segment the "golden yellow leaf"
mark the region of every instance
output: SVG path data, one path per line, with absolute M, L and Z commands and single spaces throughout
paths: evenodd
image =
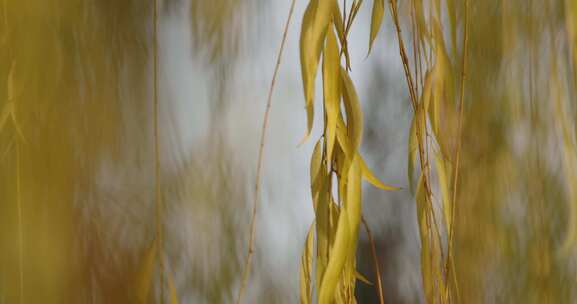
M 433 275 L 431 259 L 430 237 L 430 224 L 428 220 L 428 211 L 426 199 L 426 190 L 424 186 L 424 177 L 421 175 L 417 184 L 416 194 L 417 214 L 418 218 L 421 243 L 421 269 L 425 300 L 429 303 L 434 303 L 434 299 L 432 298 L 433 290 Z
M 385 184 L 377 178 L 370 168 L 367 165 L 363 158 L 359 154 L 362 174 L 363 178 L 374 186 L 383 190 L 397 190 L 401 188 L 397 187 Z M 351 146 L 348 139 L 346 135 L 346 128 L 341 116 L 337 121 L 337 140 L 341 148 L 349 159 L 353 157 L 353 152 L 348 150 L 352 147 Z
M 307 304 L 312 303 L 312 290 L 311 286 L 312 282 L 311 278 L 312 270 L 312 261 L 314 242 L 313 233 L 314 222 L 309 228 L 306 239 L 305 246 L 301 260 L 300 279 L 300 304 Z
M 329 261 L 318 292 L 318 304 L 327 304 L 331 303 L 336 292 L 336 288 L 340 275 L 345 263 L 350 243 L 350 231 L 347 212 L 341 211 L 338 218 L 337 229 Z
M 418 149 L 417 126 L 418 115 L 416 113 L 412 120 L 410 129 L 409 133 L 408 158 L 408 165 L 407 174 L 410 192 L 414 192 L 414 188 L 413 184 L 415 165 L 417 154 Z
M 339 74 L 340 68 L 340 59 L 337 41 L 334 32 L 330 26 L 327 35 L 327 40 L 323 56 L 323 81 L 324 101 L 326 117 L 326 127 L 327 145 L 326 149 L 327 153 L 326 158 L 328 160 L 328 169 L 331 170 L 331 165 L 332 155 L 336 137 L 336 127 L 338 118 L 340 114 L 340 78 Z
M 374 186 L 383 190 L 388 190 L 386 191 L 394 190 L 398 190 L 401 188 L 385 184 L 379 179 L 375 176 L 371 169 L 368 167 L 366 163 L 362 157 L 358 157 L 360 158 L 360 162 L 362 174 L 363 178 Z
M 346 199 L 345 203 L 346 213 L 349 217 L 349 224 L 351 235 L 350 256 L 354 257 L 355 255 L 361 219 L 362 208 L 361 197 L 361 172 L 360 157 L 357 153 L 353 158 L 348 172 L 346 190 Z
M 444 215 L 445 219 L 445 224 L 447 228 L 451 227 L 451 222 L 452 216 L 451 218 L 452 209 L 450 201 L 449 180 L 447 174 L 447 168 L 446 163 L 442 155 L 435 153 L 434 155 L 436 164 L 438 181 L 441 195 L 442 199 Z
M 355 275 L 356 279 L 357 279 L 365 283 L 365 284 L 372 285 L 373 285 L 373 283 L 369 281 L 366 277 L 357 271 L 355 271 Z
M 321 179 L 322 155 L 321 142 L 322 141 L 318 140 L 314 147 L 310 165 L 310 171 L 311 193 L 314 201 L 318 191 L 319 186 Z
M 305 104 L 307 115 L 307 130 L 302 141 L 303 143 L 308 137 L 312 129 L 314 114 L 314 89 L 317 67 L 321 52 L 321 43 L 320 38 L 314 30 L 314 20 L 316 13 L 319 0 L 311 0 L 308 5 L 304 14 L 301 28 L 300 43 L 300 54 L 301 68 L 305 100 Z
M 367 55 L 371 53 L 372 46 L 381 26 L 384 14 L 384 0 L 373 0 L 373 4 L 372 13 L 370 33 L 369 43 L 369 47 Z
M 340 75 L 343 83 L 343 93 L 347 122 L 347 133 L 350 144 L 350 148 L 346 151 L 358 151 L 362 137 L 363 123 L 363 117 L 360 102 L 353 83 L 346 70 L 342 66 Z

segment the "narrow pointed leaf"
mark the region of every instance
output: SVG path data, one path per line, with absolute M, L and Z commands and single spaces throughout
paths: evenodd
M 374 41 L 380 29 L 383 20 L 384 12 L 384 0 L 374 0 L 373 3 L 370 34 L 369 43 L 369 49 L 367 55 L 368 56 L 371 52 Z
M 327 145 L 326 149 L 327 153 L 326 157 L 328 161 L 328 169 L 330 170 L 332 155 L 336 137 L 336 132 L 337 122 L 340 111 L 340 100 L 341 92 L 340 83 L 341 83 L 339 74 L 340 68 L 340 59 L 337 41 L 335 34 L 330 26 L 327 35 L 327 41 L 324 49 L 323 62 L 323 81 L 324 101 L 326 116 L 326 127 Z

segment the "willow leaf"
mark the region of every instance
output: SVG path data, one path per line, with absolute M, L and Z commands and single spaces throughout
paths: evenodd
M 350 144 L 348 151 L 358 151 L 362 137 L 363 123 L 363 117 L 360 102 L 353 83 L 345 69 L 341 67 L 341 71 L 340 75 L 343 83 L 343 94 L 346 113 L 347 121 L 347 133 Z
M 170 272 L 167 276 L 167 280 L 170 298 L 170 304 L 177 304 L 179 303 L 178 298 L 178 294 L 175 286 L 173 277 L 171 273 Z
M 307 115 L 307 129 L 302 142 L 306 140 L 310 134 L 313 126 L 314 110 L 314 88 L 317 69 L 321 51 L 321 43 L 319 35 L 314 30 L 314 24 L 319 0 L 311 0 L 308 5 L 304 14 L 301 28 L 300 43 L 300 54 L 301 68 L 305 100 L 305 104 Z
M 148 299 L 149 294 L 153 279 L 156 257 L 158 256 L 157 251 L 158 251 L 156 241 L 153 241 L 152 245 L 147 250 L 143 260 L 142 268 L 138 283 L 137 289 L 137 293 L 138 299 L 140 303 L 146 303 Z
M 414 174 L 416 158 L 417 156 L 418 146 L 417 131 L 416 133 L 418 115 L 415 114 L 411 123 L 410 132 L 409 130 L 408 161 L 407 176 L 408 178 L 409 188 L 412 193 L 414 193 L 414 185 L 413 187 Z
M 350 231 L 347 212 L 342 212 L 345 210 L 342 210 L 339 215 L 338 220 L 334 243 L 331 251 L 331 255 L 319 290 L 319 297 L 318 304 L 327 304 L 331 303 L 337 291 L 336 289 L 339 278 L 344 266 L 350 244 Z
M 373 3 L 370 34 L 369 43 L 369 48 L 367 56 L 371 53 L 372 46 L 380 29 L 383 20 L 384 12 L 384 0 L 374 0 Z
M 315 201 L 315 199 L 318 193 L 322 177 L 321 166 L 322 168 L 322 157 L 321 140 L 318 140 L 314 147 L 310 165 L 310 172 L 311 192 L 313 199 L 313 204 Z
M 356 279 L 357 279 L 368 285 L 373 285 L 373 283 L 369 281 L 366 277 L 357 271 L 355 271 L 355 275 Z
M 312 303 L 312 290 L 311 286 L 312 282 L 311 278 L 313 263 L 312 264 L 314 242 L 313 232 L 314 223 L 310 227 L 307 236 L 303 253 L 301 260 L 300 279 L 300 304 L 308 304 Z
M 442 155 L 435 153 L 435 159 L 437 171 L 437 174 L 442 201 L 446 227 L 448 228 L 451 227 L 451 218 L 452 220 L 451 214 L 452 212 L 450 200 L 449 184 L 449 180 L 447 174 L 447 168 L 446 163 Z
M 369 167 L 367 165 L 363 158 L 359 154 L 362 174 L 363 179 L 370 183 L 374 186 L 383 190 L 388 190 L 386 191 L 394 190 L 398 190 L 401 188 L 389 185 L 388 185 L 379 180 Z M 353 156 L 353 152 L 349 150 L 351 146 L 348 139 L 346 135 L 345 125 L 341 116 L 337 122 L 337 140 L 339 145 L 350 160 Z
M 340 83 L 341 83 L 339 74 L 340 68 L 339 51 L 336 37 L 333 30 L 329 27 L 327 34 L 327 40 L 323 56 L 323 81 L 324 101 L 326 116 L 326 127 L 327 145 L 326 150 L 327 152 L 326 159 L 329 160 L 328 165 L 330 171 L 332 155 L 336 137 L 336 128 L 340 110 L 340 100 L 341 92 Z
M 346 203 L 345 205 L 346 211 L 349 217 L 349 224 L 351 235 L 350 240 L 351 238 L 350 255 L 352 259 L 355 255 L 361 218 L 362 207 L 361 198 L 361 172 L 360 157 L 357 153 L 353 159 L 347 176 Z

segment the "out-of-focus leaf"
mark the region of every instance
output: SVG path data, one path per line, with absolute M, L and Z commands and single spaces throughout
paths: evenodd
M 140 303 L 147 303 L 151 285 L 154 278 L 154 270 L 156 263 L 156 259 L 158 255 L 158 250 L 157 245 L 155 240 L 147 250 L 143 259 L 140 276 L 138 281 L 137 292 L 138 299 Z
M 13 102 L 9 102 L 5 104 L 1 114 L 0 115 L 0 130 L 1 132 L 8 121 L 9 118 L 13 118 L 14 107 L 14 103 Z
M 178 299 L 178 295 L 174 282 L 173 278 L 172 273 L 168 273 L 167 278 L 168 287 L 169 291 L 170 299 L 170 304 L 177 304 L 179 303 Z

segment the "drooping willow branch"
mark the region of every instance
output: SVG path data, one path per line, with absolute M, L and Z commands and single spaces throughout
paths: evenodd
M 368 167 L 359 152 L 363 130 L 363 114 L 359 98 L 349 73 L 350 67 L 347 39 L 348 34 L 362 4 L 363 0 L 353 1 L 349 13 L 341 14 L 337 1 L 310 0 L 304 14 L 301 28 L 300 45 L 300 55 L 307 119 L 306 139 L 310 136 L 313 124 L 314 112 L 315 82 L 318 69 L 322 75 L 323 104 L 322 109 L 324 113 L 323 135 L 316 143 L 311 160 L 310 174 L 311 190 L 315 220 L 308 231 L 301 260 L 300 283 L 300 300 L 303 304 L 315 302 L 323 304 L 334 303 L 355 303 L 354 295 L 357 278 L 364 281 L 364 277 L 356 271 L 356 254 L 362 215 L 361 180 L 364 179 L 375 186 L 384 190 L 397 189 L 381 182 Z M 373 10 L 369 43 L 369 52 L 381 24 L 384 11 L 384 1 L 376 0 L 373 4 Z M 337 197 L 333 197 L 333 180 L 337 190 Z M 380 286 L 380 275 L 377 269 L 377 280 Z M 382 303 L 382 292 L 379 288 L 379 295 Z M 343 67 L 341 61 L 346 62 Z
M 252 207 L 250 227 L 250 232 L 248 248 L 248 253 L 244 263 L 243 272 L 241 278 L 241 283 L 236 302 L 237 304 L 241 303 L 245 291 L 249 276 L 251 261 L 254 252 L 254 248 L 256 225 L 256 216 L 259 199 L 263 159 L 264 147 L 266 138 L 266 134 L 272 102 L 272 96 L 283 53 L 288 31 L 296 0 L 292 0 L 287 19 L 284 28 L 284 30 L 271 82 L 269 89 L 263 123 L 261 130 L 260 142 L 259 147 L 257 163 L 255 186 L 254 198 Z

